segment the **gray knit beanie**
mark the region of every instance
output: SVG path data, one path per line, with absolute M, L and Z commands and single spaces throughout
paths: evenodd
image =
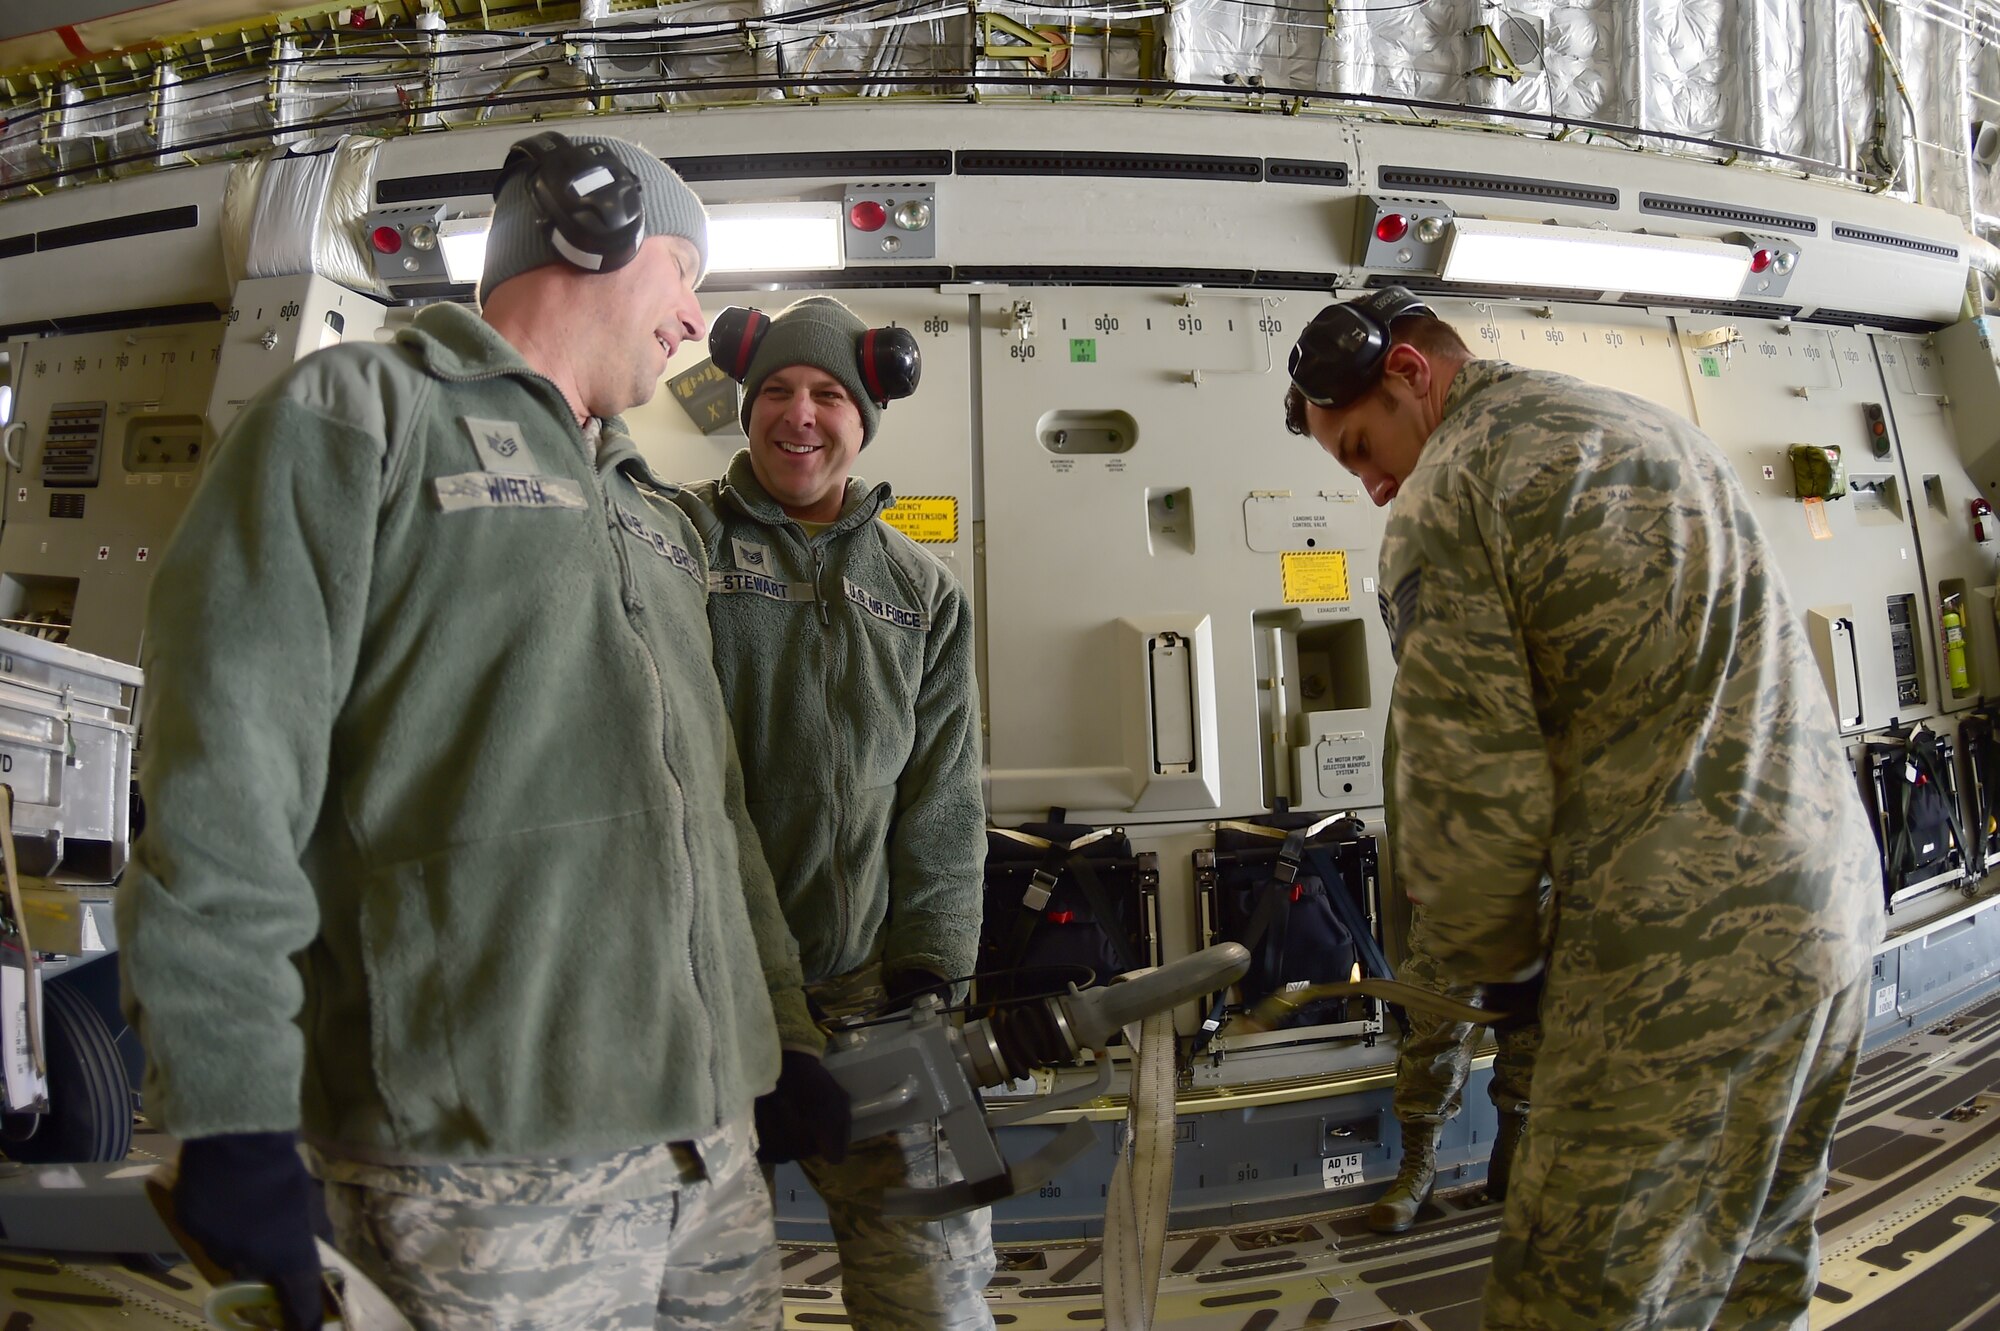
M 611 137 L 570 135 L 573 143 L 602 145 L 638 178 L 646 236 L 680 236 L 690 241 L 699 253 L 702 274 L 706 272 L 708 257 L 707 218 L 699 198 L 662 160 L 637 145 Z M 551 221 L 538 216 L 531 201 L 527 173 L 522 172 L 507 182 L 498 196 L 488 237 L 478 297 L 482 302 L 502 282 L 539 266 L 565 262 L 550 240 Z
M 842 384 L 858 406 L 864 426 L 863 447 L 875 437 L 881 412 L 862 381 L 859 357 L 860 341 L 868 326 L 840 302 L 827 296 L 812 296 L 797 302 L 775 317 L 761 341 L 744 378 L 740 421 L 748 434 L 752 407 L 765 379 L 777 370 L 796 365 L 809 365 L 824 371 Z

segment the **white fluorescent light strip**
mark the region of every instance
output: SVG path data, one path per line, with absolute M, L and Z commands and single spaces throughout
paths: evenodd
M 841 204 L 821 203 L 722 204 L 708 205 L 709 272 L 829 270 L 844 268 L 844 254 Z
M 439 226 L 438 237 L 450 282 L 478 282 L 483 270 L 490 218 L 476 217 L 446 220 Z
M 781 203 L 738 205 L 712 205 L 707 209 L 709 221 L 710 272 L 836 270 L 845 266 L 840 207 L 838 203 Z M 439 227 L 439 242 L 451 282 L 477 282 L 483 269 L 490 217 L 450 219 Z
M 1440 276 L 1447 281 L 1472 284 L 1581 289 L 1712 300 L 1737 299 L 1748 275 L 1751 249 L 1721 242 L 1469 218 L 1454 219 Z

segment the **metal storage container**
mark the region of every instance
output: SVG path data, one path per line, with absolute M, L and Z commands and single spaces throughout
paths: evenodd
M 126 864 L 130 842 L 130 783 L 136 727 L 132 723 L 132 697 L 144 677 L 137 668 L 0 628 L 0 781 L 12 786 L 15 801 L 14 834 L 23 873 L 76 883 L 110 883 Z

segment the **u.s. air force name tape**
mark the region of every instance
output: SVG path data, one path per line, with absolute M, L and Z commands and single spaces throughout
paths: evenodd
M 704 572 L 699 561 L 694 558 L 687 549 L 672 541 L 621 505 L 615 507 L 617 520 L 626 531 L 637 538 L 654 553 L 685 573 L 699 584 L 705 584 Z
M 435 478 L 433 485 L 440 508 L 448 513 L 488 508 L 582 510 L 586 505 L 580 484 L 568 479 L 487 472 L 473 472 Z
M 899 627 L 920 631 L 928 631 L 929 625 L 927 613 L 905 609 L 886 601 L 843 577 L 843 582 L 846 598 L 867 614 Z
M 761 573 L 738 570 L 712 570 L 708 576 L 708 586 L 711 593 L 756 595 L 779 601 L 796 602 L 813 602 L 816 598 L 812 586 L 808 583 L 780 580 Z

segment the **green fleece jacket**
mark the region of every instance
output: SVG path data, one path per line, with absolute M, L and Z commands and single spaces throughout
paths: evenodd
M 246 408 L 225 438 L 157 572 L 145 636 L 143 792 L 150 818 L 117 901 L 126 1005 L 148 1053 L 148 1114 L 175 1137 L 299 1128 L 334 1154 L 404 1162 L 571 1156 L 694 1137 L 742 1114 L 776 1080 L 780 1039 L 816 1049 L 795 952 L 743 804 L 739 769 L 711 662 L 705 560 L 695 533 L 612 419 L 595 466 L 559 392 L 471 312 L 439 305 L 386 346 L 346 346 L 311 355 Z
M 942 563 L 876 517 L 894 501 L 888 486 L 849 481 L 841 516 L 817 537 L 808 538 L 757 482 L 747 451 L 735 456 L 724 478 L 684 489 L 678 499 L 698 528 L 712 563 L 709 610 L 719 675 L 743 760 L 748 802 L 810 983 L 845 974 L 880 956 L 886 973 L 918 967 L 952 978 L 973 971 L 980 927 L 984 830 L 973 626 L 968 599 Z

